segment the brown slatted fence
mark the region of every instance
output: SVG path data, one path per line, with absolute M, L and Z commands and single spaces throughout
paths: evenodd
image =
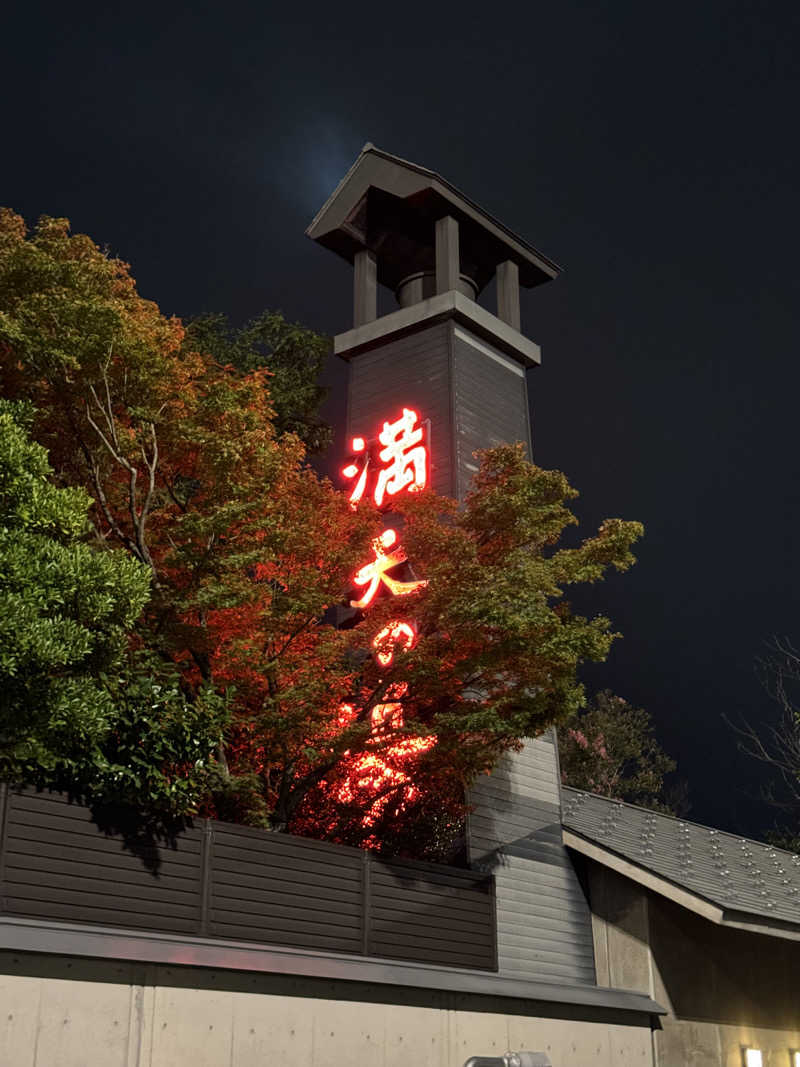
M 5 912 L 20 916 L 72 922 L 87 922 L 178 933 L 197 933 L 200 914 L 200 874 L 201 830 L 189 829 L 179 835 L 174 848 L 160 848 L 152 860 L 158 863 L 157 873 L 148 868 L 141 857 L 127 848 L 121 834 L 106 834 L 94 824 L 89 808 L 70 802 L 62 793 L 9 792 L 2 855 L 2 907 Z
M 495 969 L 495 942 L 493 877 L 470 871 L 417 863 L 372 859 L 370 877 L 370 951 L 372 955 L 468 968 Z
M 409 961 L 484 970 L 496 969 L 494 888 L 491 876 L 439 865 L 383 860 L 357 849 L 215 821 L 200 821 L 179 833 L 167 844 L 149 844 L 140 848 L 120 831 L 98 827 L 89 808 L 58 793 L 8 789 L 0 784 L 0 913 L 26 918 L 92 924 Z
M 361 855 L 357 850 L 282 834 L 270 834 L 249 828 L 214 822 L 209 911 L 209 935 L 214 936 L 360 954 L 362 943 L 362 902 Z

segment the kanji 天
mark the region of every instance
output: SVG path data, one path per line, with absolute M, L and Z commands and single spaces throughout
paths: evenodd
M 389 552 L 397 542 L 396 530 L 389 528 L 371 542 L 376 558 L 357 572 L 354 578 L 354 585 L 367 588 L 360 599 L 349 601 L 352 608 L 363 609 L 372 602 L 382 582 L 394 596 L 407 595 L 428 584 L 425 580 L 403 581 L 390 577 L 386 572 L 392 568 L 407 561 L 407 556 L 404 550 L 398 547 Z

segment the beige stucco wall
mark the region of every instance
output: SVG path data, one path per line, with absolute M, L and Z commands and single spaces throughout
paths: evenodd
M 790 1049 L 800 1049 L 800 942 L 723 928 L 639 886 L 619 874 L 590 862 L 588 873 L 599 984 L 646 991 L 669 1012 L 655 1036 L 656 1067 L 742 1067 L 742 1045 L 751 1045 L 762 1050 L 764 1067 L 790 1067 Z
M 555 1067 L 594 1065 L 652 1067 L 650 1028 L 429 1006 L 419 1002 L 425 995 L 404 996 L 402 990 L 373 990 L 367 1000 L 341 999 L 342 986 L 331 984 L 326 994 L 309 997 L 303 981 L 165 967 L 0 953 L 0 1067 L 295 1067 L 460 1067 L 471 1054 L 500 1055 L 511 1047 L 547 1051 Z

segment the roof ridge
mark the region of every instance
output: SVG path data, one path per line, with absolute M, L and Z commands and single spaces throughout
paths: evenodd
M 788 856 L 794 856 L 798 854 L 771 844 L 704 824 L 625 801 L 607 797 L 590 791 L 568 786 L 561 786 L 562 795 L 566 792 L 588 796 L 611 805 L 620 806 L 644 812 L 651 815 L 694 827 L 741 842 L 745 842 L 772 850 L 777 853 L 782 853 Z M 563 805 L 562 806 L 562 823 L 564 822 Z

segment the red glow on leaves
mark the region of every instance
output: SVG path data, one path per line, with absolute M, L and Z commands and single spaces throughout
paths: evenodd
M 365 827 L 373 826 L 391 805 L 397 813 L 418 796 L 419 791 L 404 768 L 396 764 L 401 761 L 410 761 L 431 748 L 435 742 L 435 737 L 409 737 L 399 741 L 381 755 L 369 752 L 361 754 L 353 760 L 347 776 L 337 791 L 336 800 L 345 805 L 357 805 L 363 810 L 362 823 Z
M 411 624 L 401 621 L 392 621 L 375 636 L 372 643 L 376 651 L 376 657 L 380 665 L 386 667 L 393 663 L 395 647 L 399 642 L 404 650 L 412 648 L 416 641 L 417 632 Z
M 373 734 L 378 735 L 403 726 L 402 704 L 395 702 L 377 704 L 371 711 L 371 721 Z

